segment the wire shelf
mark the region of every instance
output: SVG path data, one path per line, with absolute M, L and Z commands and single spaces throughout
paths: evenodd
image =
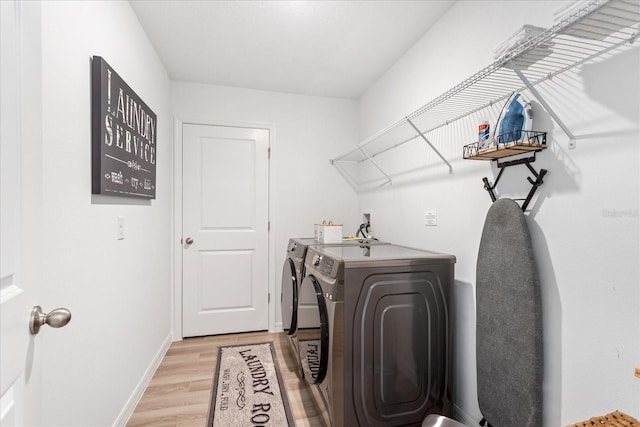
M 640 3 L 636 0 L 593 0 L 568 15 L 552 27 L 522 42 L 488 66 L 403 118 L 363 141 L 353 149 L 332 159 L 330 163 L 372 161 L 377 156 L 417 138 L 422 138 L 429 143 L 425 135 L 451 123 L 499 103 L 504 102 L 514 91 L 531 90 L 537 99 L 536 85 L 582 64 L 603 61 L 621 52 L 632 48 L 640 27 Z M 570 138 L 576 140 L 548 105 L 539 99 L 545 108 Z M 434 151 L 448 164 L 433 146 Z

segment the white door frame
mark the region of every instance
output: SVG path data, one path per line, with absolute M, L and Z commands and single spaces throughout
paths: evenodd
M 183 340 L 182 323 L 182 275 L 183 271 L 182 264 L 182 212 L 183 208 L 182 201 L 183 197 L 182 190 L 183 181 L 182 176 L 182 163 L 183 139 L 182 134 L 183 124 L 191 124 L 217 126 L 264 129 L 269 131 L 269 146 L 273 151 L 275 139 L 275 126 L 271 124 L 247 122 L 214 121 L 210 122 L 192 121 L 174 117 L 174 167 L 173 174 L 174 180 L 173 189 L 174 213 L 172 249 L 172 255 L 174 260 L 173 295 L 173 320 L 172 324 L 174 341 Z M 271 296 L 268 306 L 268 327 L 270 332 L 276 331 L 275 323 L 276 315 L 276 301 L 275 270 L 273 266 L 274 242 L 273 236 L 276 234 L 272 223 L 268 236 L 268 291 Z M 273 177 L 273 169 L 270 161 L 269 168 L 269 206 L 268 211 L 269 219 L 273 218 L 271 200 Z

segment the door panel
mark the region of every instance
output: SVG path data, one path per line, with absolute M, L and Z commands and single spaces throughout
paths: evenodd
M 268 329 L 268 164 L 269 130 L 232 127 L 186 124 L 183 127 L 183 236 L 194 240 L 183 245 L 183 336 L 195 336 Z
M 202 227 L 211 230 L 221 229 L 252 230 L 255 225 L 254 205 L 256 200 L 255 165 L 255 140 L 226 140 L 218 138 L 201 138 L 201 145 L 202 155 L 201 160 L 202 182 L 217 184 L 204 186 L 206 196 L 202 200 Z M 222 207 L 233 207 L 233 209 L 221 208 Z
M 356 306 L 355 317 L 362 320 L 353 326 L 354 355 L 358 355 L 359 363 L 354 363 L 353 376 L 353 389 L 356 414 L 363 424 L 374 426 L 420 423 L 427 411 L 444 410 L 447 388 L 447 365 L 449 320 L 443 283 L 434 271 L 423 272 L 378 274 L 368 276 L 363 283 L 361 294 Z
M 253 262 L 252 255 L 253 251 L 200 251 L 200 269 L 202 277 L 225 277 L 228 282 L 229 286 L 206 286 L 207 282 L 200 280 L 200 310 L 233 309 L 240 309 L 251 308 L 252 300 L 251 290 L 253 286 L 234 286 L 234 284 L 252 284 L 252 277 L 251 273 Z
M 41 115 L 41 98 L 38 90 L 41 77 L 39 34 L 40 3 L 3 0 L 0 4 L 1 33 L 0 40 L 0 91 L 1 95 L 0 117 L 0 329 L 0 425 L 9 427 L 15 425 L 32 425 L 40 421 L 40 364 L 35 362 L 36 345 L 42 342 L 29 334 L 29 315 L 34 304 L 42 296 L 31 272 L 38 269 L 37 251 L 29 251 L 26 242 L 40 244 L 40 235 L 33 234 L 38 225 L 33 223 L 36 206 L 30 205 L 30 201 L 39 199 L 41 190 L 38 179 L 39 168 L 34 164 L 33 157 L 40 148 L 41 138 L 38 132 Z M 29 180 L 35 185 L 25 185 Z
M 20 173 L 19 114 L 20 109 L 19 96 L 19 83 L 18 24 L 17 17 L 18 5 L 13 2 L 1 2 L 1 17 L 2 21 L 1 50 L 1 111 L 2 116 L 0 156 L 1 161 L 0 194 L 1 199 L 0 222 L 0 302 L 2 337 L 2 350 L 1 357 L 2 375 L 0 379 L 0 394 L 4 395 L 22 372 L 27 348 L 25 329 L 16 320 L 22 310 L 25 289 L 18 271 L 21 246 L 20 232 L 21 228 L 20 193 Z M 10 347 L 15 350 L 9 352 Z

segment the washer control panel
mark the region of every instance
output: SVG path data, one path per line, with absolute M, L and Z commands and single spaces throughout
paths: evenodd
M 326 257 L 316 254 L 312 261 L 312 265 L 318 269 L 321 273 L 327 275 L 331 275 L 333 269 L 334 261 L 332 258 Z

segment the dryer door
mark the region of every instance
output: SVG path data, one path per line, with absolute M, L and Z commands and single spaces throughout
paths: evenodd
M 324 379 L 327 372 L 329 349 L 329 329 L 327 309 L 324 296 L 319 282 L 315 276 L 309 275 L 303 279 L 301 287 L 301 292 L 312 292 L 315 296 L 315 321 L 300 326 L 297 331 L 298 346 L 305 379 L 312 384 L 320 384 Z
M 298 283 L 295 265 L 291 258 L 287 258 L 283 266 L 281 292 L 281 305 L 283 329 L 289 335 L 293 334 L 296 328 L 297 318 L 298 292 Z
M 361 273 L 364 278 L 358 299 L 351 297 L 350 301 L 356 301 L 355 311 L 349 317 L 353 325 L 353 336 L 345 339 L 353 347 L 353 400 L 359 424 L 368 426 L 409 425 L 419 425 L 427 413 L 449 414 L 448 366 L 450 329 L 447 300 L 449 293 L 447 266 L 430 266 L 434 271 L 425 271 L 371 274 L 371 269 Z

